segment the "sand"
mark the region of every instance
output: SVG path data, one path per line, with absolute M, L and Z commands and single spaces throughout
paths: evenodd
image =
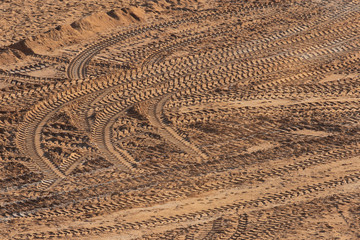
M 360 197 L 359 120 L 360 88 L 359 52 L 359 1 L 332 0 L 320 1 L 277 0 L 225 1 L 182 0 L 136 1 L 38 1 L 5 1 L 1 2 L 0 40 L 0 239 L 195 239 L 360 239 L 359 201 Z

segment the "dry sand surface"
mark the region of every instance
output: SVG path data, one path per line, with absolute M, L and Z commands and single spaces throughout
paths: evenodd
M 184 0 L 134 1 L 17 0 L 0 2 L 0 239 L 151 239 L 204 240 L 227 239 L 292 239 L 297 240 L 340 239 L 360 239 L 360 67 L 360 1 L 356 0 Z

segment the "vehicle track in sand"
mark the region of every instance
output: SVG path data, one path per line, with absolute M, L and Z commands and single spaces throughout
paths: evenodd
M 50 56 L 33 54 L 25 62 L 0 72 L 1 81 L 7 84 L 0 89 L 0 183 L 4 186 L 0 191 L 0 230 L 0 239 L 99 239 L 286 239 L 291 234 L 300 239 L 329 238 L 356 238 L 358 232 L 359 164 L 360 54 L 359 16 L 360 6 L 358 0 L 294 1 L 259 2 L 213 1 L 214 7 L 205 9 L 178 8 L 172 16 L 173 6 L 156 11 L 149 22 L 136 21 L 132 26 L 108 32 L 75 45 L 67 46 Z

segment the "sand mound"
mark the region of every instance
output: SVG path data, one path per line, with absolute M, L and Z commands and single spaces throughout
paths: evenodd
M 26 55 L 24 53 L 25 49 L 22 51 L 15 49 L 3 48 L 5 49 L 0 49 L 0 65 L 7 65 L 15 63 L 20 60 L 24 60 L 26 57 Z
M 88 38 L 96 33 L 121 25 L 126 25 L 137 22 L 144 21 L 145 19 L 145 12 L 139 8 L 132 7 L 130 8 L 124 8 L 107 12 L 101 12 L 92 14 L 70 24 L 61 25 L 42 34 L 21 41 L 10 46 L 10 48 L 18 50 L 26 54 L 30 54 L 35 53 L 42 54 L 50 52 L 59 47 L 76 43 Z
M 195 10 L 201 8 L 209 8 L 213 1 L 198 0 L 182 1 L 161 0 L 157 1 L 146 1 L 138 7 L 131 6 L 124 8 L 116 9 L 106 12 L 97 12 L 75 21 L 70 24 L 63 24 L 38 35 L 32 36 L 13 44 L 8 47 L 19 50 L 27 55 L 35 53 L 40 54 L 46 54 L 53 51 L 59 47 L 72 45 L 88 39 L 93 35 L 99 32 L 103 32 L 120 25 L 129 25 L 129 24 L 143 21 L 151 15 L 173 9 L 177 10 L 190 9 Z

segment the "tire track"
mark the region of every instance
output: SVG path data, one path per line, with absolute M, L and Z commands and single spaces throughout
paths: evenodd
M 326 189 L 331 189 L 346 184 L 357 182 L 360 178 L 360 173 L 345 176 L 340 179 L 335 179 L 317 184 L 300 187 L 276 194 L 248 201 L 241 201 L 207 210 L 195 211 L 194 213 L 178 215 L 166 218 L 158 217 L 154 219 L 145 220 L 134 223 L 126 223 L 99 227 L 62 230 L 51 232 L 43 232 L 28 234 L 20 234 L 14 237 L 14 239 L 26 239 L 47 238 L 49 239 L 58 237 L 62 237 L 69 234 L 77 236 L 78 234 L 83 236 L 91 234 L 97 234 L 122 231 L 133 229 L 137 229 L 151 225 L 152 226 L 158 226 L 185 221 L 192 220 L 198 218 L 207 218 L 213 215 L 235 209 L 241 209 L 253 207 L 265 206 L 275 201 L 284 201 L 301 195 L 305 195 L 314 192 L 320 191 Z M 360 195 L 357 193 L 348 195 L 347 198 L 353 198 Z M 347 201 L 346 196 L 338 200 L 341 201 Z
M 207 180 L 203 184 L 196 186 L 190 184 L 188 188 L 184 181 L 183 186 L 175 187 L 174 189 L 167 187 L 161 185 L 157 187 L 158 194 L 150 199 L 145 197 L 137 198 L 135 199 L 126 197 L 126 195 L 120 196 L 116 199 L 108 200 L 102 203 L 93 204 L 91 199 L 85 200 L 91 204 L 73 208 L 72 205 L 65 207 L 57 206 L 57 213 L 51 212 L 51 209 L 38 209 L 33 211 L 14 213 L 8 213 L 4 219 L 10 220 L 14 218 L 23 217 L 40 218 L 44 219 L 48 217 L 61 216 L 66 215 L 70 210 L 67 208 L 71 208 L 72 214 L 80 214 L 90 210 L 95 212 L 106 209 L 108 210 L 123 209 L 127 209 L 128 207 L 141 206 L 142 201 L 146 205 L 150 203 L 160 203 L 166 200 L 174 200 L 197 193 L 196 194 L 238 186 L 247 182 L 256 181 L 263 181 L 263 179 L 281 176 L 296 171 L 310 167 L 335 162 L 339 159 L 358 157 L 359 152 L 355 146 L 350 150 L 336 149 L 319 156 L 315 156 L 307 159 L 286 165 L 267 171 L 262 171 L 244 176 L 240 173 L 234 173 L 229 177 L 225 171 L 223 175 L 216 175 Z M 140 176 L 139 178 L 148 183 L 145 189 L 143 185 L 139 190 L 142 196 L 146 192 L 146 188 L 152 189 L 156 186 L 150 185 L 152 177 Z M 40 201 L 42 197 L 54 197 L 51 195 L 46 196 L 43 193 L 41 196 L 29 200 Z M 210 180 L 222 178 L 221 182 Z M 15 202 L 15 204 L 21 204 L 22 207 L 25 202 L 19 203 Z M 157 179 L 156 182 L 160 181 L 164 182 L 165 180 Z M 130 196 L 135 196 L 130 191 Z M 179 176 L 180 180 L 184 176 Z M 95 198 L 98 199 L 100 195 Z

